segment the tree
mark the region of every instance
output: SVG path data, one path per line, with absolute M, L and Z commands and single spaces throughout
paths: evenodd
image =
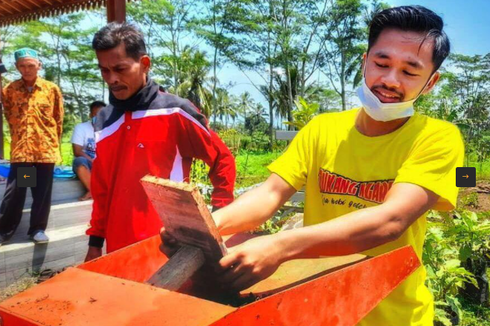
M 196 32 L 197 36 L 202 38 L 213 48 L 212 61 L 211 59 L 213 76 L 211 89 L 213 104 L 214 106 L 216 99 L 216 92 L 218 85 L 218 70 L 224 63 L 232 40 L 226 35 L 226 28 L 229 17 L 229 13 L 233 3 L 233 0 L 204 0 L 203 4 L 205 15 L 201 18 L 197 18 L 192 21 L 190 27 Z
M 210 78 L 208 76 L 210 68 L 210 64 L 205 55 L 205 52 L 201 52 L 186 46 L 179 61 L 180 80 L 178 81 L 179 85 L 174 91 L 176 93 L 189 100 L 199 107 L 203 114 L 209 118 L 213 113 L 214 108 L 212 99 L 212 95 L 208 88 Z
M 221 121 L 224 121 L 226 129 L 228 126 L 229 118 L 235 121 L 237 114 L 235 98 L 231 95 L 229 93 L 226 89 L 222 88 L 218 88 L 217 91 L 216 108 L 215 106 L 216 111 L 214 113 L 214 123 L 216 123 L 216 118 L 219 117 Z
M 360 24 L 364 7 L 360 0 L 332 0 L 332 11 L 330 12 L 327 32 L 329 35 L 329 40 L 324 47 L 325 51 L 321 63 L 323 73 L 325 74 L 334 90 L 338 93 L 341 99 L 342 106 L 342 110 L 346 110 L 346 105 L 347 85 L 352 82 L 355 87 L 360 81 L 362 77 L 360 70 L 362 59 L 362 55 L 366 50 L 366 46 L 361 43 L 365 38 L 364 30 Z
M 128 6 L 128 10 L 129 18 L 140 25 L 147 39 L 146 43 L 150 54 L 153 58 L 154 64 L 153 73 L 158 77 L 163 77 L 163 83 L 175 90 L 179 90 L 179 85 L 182 78 L 182 69 L 183 64 L 181 59 L 184 50 L 188 48 L 196 48 L 197 40 L 192 38 L 193 33 L 189 25 L 194 18 L 196 6 L 194 1 L 188 0 L 156 0 L 152 1 L 143 1 L 131 2 Z

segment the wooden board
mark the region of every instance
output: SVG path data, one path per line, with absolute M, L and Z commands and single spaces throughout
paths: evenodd
M 369 258 L 361 254 L 356 254 L 352 255 L 314 259 L 307 259 L 293 260 L 283 263 L 274 274 L 247 289 L 240 292 L 243 297 L 251 294 L 257 297 L 265 296 L 280 292 L 324 275 L 328 274 L 345 267 L 359 262 Z
M 151 176 L 145 176 L 141 181 L 145 190 L 153 205 L 160 217 L 168 233 L 172 236 L 180 243 L 186 245 L 194 246 L 202 249 L 206 260 L 215 261 L 219 261 L 227 252 L 226 247 L 217 229 L 213 219 L 197 187 L 191 185 L 186 183 L 177 183 L 172 181 Z

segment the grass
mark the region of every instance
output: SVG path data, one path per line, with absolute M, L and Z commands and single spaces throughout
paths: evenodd
M 247 187 L 264 181 L 270 174 L 267 168 L 267 166 L 280 156 L 282 152 L 254 152 L 242 151 L 235 157 L 237 169 L 237 188 Z
M 469 166 L 471 167 L 475 167 L 476 169 L 476 173 L 477 179 L 482 179 L 489 180 L 490 178 L 490 161 L 481 163 L 470 163 Z
M 62 161 L 62 165 L 71 166 L 72 164 L 73 158 L 72 145 L 69 141 L 69 139 L 63 139 L 61 146 Z M 10 143 L 4 143 L 4 149 L 5 159 L 10 159 Z

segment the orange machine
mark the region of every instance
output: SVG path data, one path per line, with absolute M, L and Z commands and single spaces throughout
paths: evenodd
M 359 321 L 421 264 L 411 247 L 405 247 L 377 257 L 370 258 L 359 255 L 311 260 L 298 260 L 285 263 L 271 277 L 240 293 L 239 297 L 231 298 L 219 295 L 208 286 L 207 291 L 188 283 L 179 293 L 151 286 L 145 283 L 168 259 L 159 249 L 160 237 L 153 237 L 93 261 L 68 270 L 43 283 L 0 303 L 0 326 L 76 326 L 80 325 L 103 326 L 141 326 L 166 325 L 170 326 L 279 325 L 303 326 L 324 325 L 354 325 Z M 237 235 L 225 242 L 229 247 L 244 241 L 249 236 Z

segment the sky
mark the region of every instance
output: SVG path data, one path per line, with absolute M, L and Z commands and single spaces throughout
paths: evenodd
M 432 10 L 441 16 L 445 23 L 445 28 L 448 35 L 453 46 L 452 52 L 469 55 L 481 54 L 482 55 L 490 53 L 490 21 L 489 17 L 490 9 L 490 0 L 423 0 L 425 1 L 415 0 L 410 1 L 404 0 L 384 0 L 392 6 L 407 5 L 422 5 Z
M 452 53 L 458 53 L 468 55 L 474 55 L 478 54 L 483 55 L 490 53 L 490 0 L 382 0 L 392 6 L 407 5 L 422 5 L 432 10 L 441 16 L 445 23 L 445 29 L 450 39 L 452 46 Z M 257 102 L 261 103 L 266 107 L 266 100 L 252 84 L 250 78 L 256 85 L 262 82 L 261 78 L 250 72 L 245 75 L 237 68 L 229 63 L 220 69 L 218 77 L 222 85 L 226 85 L 232 83 L 233 86 L 229 89 L 231 93 L 238 96 L 247 90 Z M 99 22 L 97 18 L 91 23 L 98 27 L 103 25 L 105 21 L 105 17 L 101 14 Z M 198 47 L 210 54 L 213 50 L 202 41 Z M 353 97 L 352 104 L 355 105 L 357 101 Z M 367 4 L 371 0 L 364 0 Z
M 422 5 L 432 10 L 442 17 L 445 23 L 445 30 L 448 35 L 452 45 L 452 53 L 456 53 L 468 55 L 474 55 L 478 54 L 483 55 L 490 53 L 490 0 L 398 0 L 383 0 L 392 6 L 409 5 Z M 220 73 L 220 81 L 224 84 L 231 82 L 237 83 L 230 91 L 234 94 L 238 95 L 247 91 L 259 102 L 265 104 L 265 100 L 260 94 L 250 83 L 248 79 L 236 68 L 232 66 L 225 66 Z M 255 77 L 251 74 L 253 82 L 260 82 L 259 78 Z M 356 103 L 355 98 L 352 102 Z

